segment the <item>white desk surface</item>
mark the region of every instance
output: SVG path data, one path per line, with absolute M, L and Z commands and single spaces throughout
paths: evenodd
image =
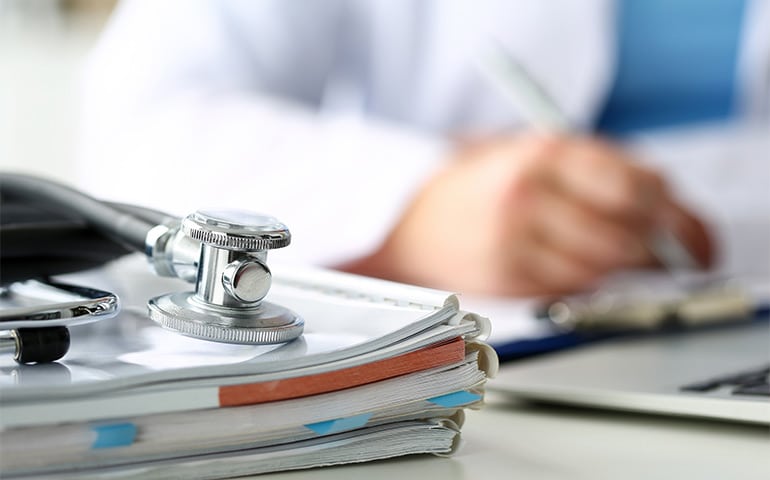
M 260 480 L 330 479 L 363 478 L 367 480 L 420 479 L 460 480 L 465 479 L 642 479 L 770 479 L 770 431 L 768 427 L 679 418 L 523 404 L 492 393 L 484 410 L 468 412 L 463 432 L 464 444 L 458 453 L 449 459 L 423 455 L 383 461 L 257 476 Z

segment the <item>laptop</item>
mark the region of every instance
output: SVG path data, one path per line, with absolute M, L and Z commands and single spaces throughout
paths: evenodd
M 521 399 L 560 404 L 764 424 L 770 424 L 770 387 L 767 382 L 770 369 L 770 321 L 757 320 L 753 322 L 703 330 L 615 339 L 502 365 L 498 374 L 488 385 L 489 389 Z

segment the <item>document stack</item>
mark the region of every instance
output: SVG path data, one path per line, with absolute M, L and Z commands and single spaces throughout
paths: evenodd
M 129 257 L 98 271 L 73 280 L 121 292 L 123 312 L 115 318 L 72 328 L 72 347 L 64 360 L 54 364 L 16 365 L 8 358 L 0 358 L 0 463 L 3 478 L 219 478 L 366 461 L 411 454 L 452 454 L 458 446 L 464 408 L 479 408 L 483 402 L 485 380 L 498 368 L 494 351 L 482 342 L 490 329 L 487 319 L 461 310 L 456 295 L 330 271 L 301 269 L 275 269 L 273 286 L 267 300 L 286 306 L 305 318 L 305 335 L 287 344 L 261 346 L 221 344 L 190 338 L 165 330 L 148 320 L 143 302 L 162 288 L 179 289 L 179 285 L 136 270 L 136 258 Z

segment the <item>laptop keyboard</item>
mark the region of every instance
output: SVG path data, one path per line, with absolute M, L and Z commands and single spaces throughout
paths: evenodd
M 753 370 L 711 379 L 704 381 L 686 385 L 680 388 L 682 391 L 695 392 L 708 392 L 725 387 L 729 388 L 731 393 L 737 395 L 753 395 L 770 397 L 770 385 L 767 380 L 770 375 L 770 365 L 768 365 Z

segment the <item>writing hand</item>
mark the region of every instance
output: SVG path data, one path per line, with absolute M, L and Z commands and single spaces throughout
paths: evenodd
M 660 175 L 635 163 L 619 148 L 596 139 L 535 134 L 486 140 L 460 149 L 455 158 L 426 184 L 378 251 L 349 268 L 360 273 L 456 291 L 511 295 L 531 295 L 565 293 L 589 287 L 603 276 L 615 270 L 652 265 L 656 262 L 647 246 L 647 240 L 657 228 L 669 228 L 701 264 L 706 267 L 712 259 L 711 240 L 702 222 L 674 198 Z

